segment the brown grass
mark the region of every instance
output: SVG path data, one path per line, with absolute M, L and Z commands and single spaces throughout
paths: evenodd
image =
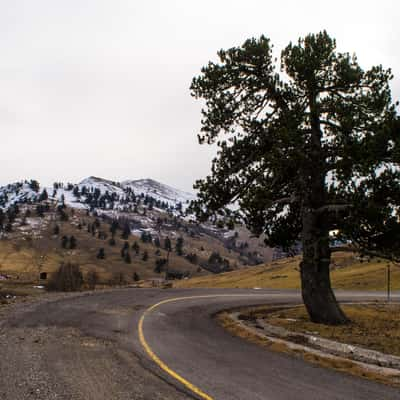
M 77 227 L 79 221 L 93 222 L 94 218 L 86 216 L 83 212 L 75 211 L 75 216 L 66 222 L 47 221 L 47 225 L 43 226 L 39 237 L 22 236 L 15 231 L 10 239 L 0 240 L 0 273 L 11 275 L 13 283 L 21 285 L 38 281 L 38 264 L 42 263 L 41 270 L 51 274 L 58 268 L 61 262 L 70 262 L 79 264 L 84 275 L 91 269 L 95 269 L 99 275 L 101 283 L 107 283 L 115 273 L 123 273 L 129 283 L 133 280 L 133 273 L 137 272 L 142 280 L 156 277 L 164 277 L 163 273 L 159 275 L 154 272 L 156 256 L 155 254 L 156 248 L 153 244 L 141 243 L 140 238 L 131 235 L 128 240 L 130 247 L 136 240 L 140 246 L 140 254 L 136 255 L 131 249 L 131 264 L 124 263 L 120 253 L 124 240 L 120 238 L 121 232 L 117 232 L 115 246 L 109 246 L 108 240 L 98 239 L 87 232 L 86 225 L 80 231 Z M 192 264 L 183 257 L 177 256 L 173 251 L 170 255 L 169 267 L 179 271 L 189 271 L 196 274 L 197 266 Z M 64 235 L 69 236 L 73 235 L 77 240 L 77 248 L 72 250 L 62 249 L 61 244 L 61 239 Z M 106 258 L 102 261 L 96 257 L 100 247 L 105 249 Z M 101 221 L 100 229 L 109 234 L 109 224 Z M 56 222 L 60 227 L 60 233 L 57 237 L 53 235 L 53 228 Z M 149 257 L 147 261 L 142 260 L 143 250 L 147 250 Z M 167 254 L 165 250 L 160 249 L 161 257 L 167 258 Z M 0 287 L 5 286 L 6 282 L 0 281 Z
M 256 287 L 280 289 L 299 289 L 300 285 L 299 268 L 300 256 L 276 261 L 264 265 L 248 268 L 243 268 L 236 271 L 215 275 L 210 275 L 202 277 L 197 277 L 181 282 L 176 282 L 176 287 L 184 287 L 193 288 L 197 287 L 220 288 L 252 288 Z M 333 260 L 331 266 L 331 275 L 333 287 L 338 289 L 373 290 L 386 290 L 386 270 L 387 262 L 379 259 L 374 259 L 368 262 L 361 262 L 355 254 L 349 253 L 334 253 Z M 392 290 L 400 290 L 400 268 L 397 266 L 392 266 Z
M 392 304 L 376 303 L 377 304 L 355 305 L 342 305 L 343 309 L 352 322 L 348 325 L 331 327 L 326 325 L 311 323 L 304 307 L 298 307 L 272 312 L 265 310 L 256 311 L 253 315 L 264 320 L 270 324 L 282 326 L 291 331 L 296 332 L 307 333 L 311 332 L 317 334 L 322 337 L 344 343 L 352 344 L 390 354 L 400 356 L 400 305 L 396 304 Z

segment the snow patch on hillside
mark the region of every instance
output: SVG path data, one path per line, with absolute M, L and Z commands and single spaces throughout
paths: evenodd
M 115 193 L 120 196 L 124 196 L 124 191 L 121 187 L 120 183 L 92 176 L 82 180 L 78 185 L 81 190 L 85 186 L 88 190 L 93 189 L 93 190 L 97 189 L 100 190 L 101 194 L 107 193 Z
M 11 205 L 23 203 L 27 201 L 35 201 L 39 195 L 39 193 L 35 191 L 30 187 L 29 183 L 24 182 L 22 183 L 15 183 L 0 187 L 0 208 L 4 210 L 8 209 Z
M 179 203 L 182 203 L 183 208 L 186 208 L 191 201 L 196 199 L 195 194 L 189 193 L 158 182 L 152 179 L 146 178 L 148 179 L 131 180 L 127 180 L 120 183 L 123 188 L 130 188 L 137 194 L 141 194 L 148 195 L 158 200 L 166 202 L 175 205 Z

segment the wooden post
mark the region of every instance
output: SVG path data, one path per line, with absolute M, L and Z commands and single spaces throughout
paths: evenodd
M 390 302 L 391 300 L 391 271 L 390 264 L 387 264 L 387 301 Z

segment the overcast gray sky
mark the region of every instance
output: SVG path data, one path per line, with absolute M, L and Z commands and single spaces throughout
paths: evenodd
M 47 185 L 57 180 L 76 182 L 91 174 L 117 180 L 150 177 L 189 191 L 194 180 L 208 173 L 213 150 L 198 145 L 196 137 L 200 126 L 200 104 L 190 97 L 189 88 L 191 80 L 209 60 L 215 59 L 217 50 L 242 44 L 245 39 L 263 34 L 270 37 L 277 51 L 300 36 L 325 29 L 337 39 L 339 51 L 355 52 L 363 68 L 379 63 L 392 68 L 395 76 L 392 87 L 394 98 L 400 98 L 400 2 L 387 0 L 373 1 L 340 0 L 332 1 L 201 0 L 145 0 L 0 0 L 0 184 L 33 177 Z

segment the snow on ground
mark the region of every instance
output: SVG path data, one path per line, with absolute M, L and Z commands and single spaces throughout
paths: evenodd
M 82 201 L 76 198 L 73 193 L 72 190 L 68 190 L 64 188 L 58 188 L 56 191 L 56 196 L 52 197 L 54 189 L 51 187 L 47 187 L 46 190 L 48 194 L 50 199 L 54 199 L 55 200 L 59 203 L 61 203 L 62 199 L 63 195 L 64 196 L 64 200 L 66 205 L 72 208 L 81 209 L 87 209 L 89 205 L 82 203 Z
M 173 188 L 170 186 L 163 184 L 152 179 L 141 179 L 137 180 L 127 180 L 122 182 L 121 185 L 124 188 L 130 188 L 137 194 L 141 194 L 148 195 L 160 201 L 166 202 L 171 205 L 175 205 L 179 203 L 182 203 L 183 208 L 186 208 L 191 201 L 196 199 L 195 194 L 188 193 L 178 189 Z
M 89 191 L 91 190 L 99 189 L 102 195 L 103 194 L 108 191 L 110 193 L 115 193 L 119 196 L 123 197 L 125 194 L 124 190 L 121 188 L 121 184 L 119 182 L 115 182 L 101 178 L 91 176 L 81 181 L 78 185 L 81 190 L 85 186 Z
M 75 196 L 76 188 L 82 193 L 82 189 L 85 187 L 87 193 L 93 193 L 98 190 L 103 196 L 106 192 L 116 197 L 112 203 L 106 199 L 105 208 L 96 208 L 97 212 L 116 218 L 122 217 L 131 212 L 136 204 L 131 201 L 129 192 L 133 191 L 136 196 L 148 195 L 157 201 L 168 204 L 173 215 L 181 217 L 183 216 L 179 210 L 179 205 L 182 204 L 182 212 L 186 209 L 190 202 L 196 198 L 195 194 L 186 192 L 161 183 L 151 179 L 128 180 L 121 183 L 91 176 L 76 184 L 65 184 L 59 183 L 50 187 L 38 187 L 36 184 L 36 191 L 32 189 L 32 182 L 23 182 L 11 184 L 0 188 L 0 208 L 5 210 L 12 205 L 17 203 L 21 204 L 21 210 L 23 210 L 23 203 L 32 201 L 33 202 L 37 201 L 44 188 L 47 192 L 49 201 L 54 201 L 60 205 L 63 200 L 67 206 L 72 208 L 85 210 L 89 209 L 86 195 Z M 145 230 L 150 229 L 154 234 L 154 218 L 144 215 L 134 214 L 134 218 L 141 228 L 134 227 L 137 231 L 132 232 L 140 235 Z M 153 206 L 155 211 L 164 212 L 167 210 Z M 23 227 L 21 231 L 28 231 L 29 227 Z M 28 221 L 28 226 L 35 223 L 32 221 Z M 113 210 L 109 209 L 110 205 L 114 206 Z M 187 219 L 193 219 L 193 217 L 187 217 Z
M 12 205 L 24 202 L 25 200 L 29 200 L 33 201 L 40 195 L 36 191 L 32 190 L 28 183 L 15 183 L 0 187 L 0 208 L 4 210 L 8 208 Z M 3 205 L 1 200 L 6 198 L 6 200 Z

